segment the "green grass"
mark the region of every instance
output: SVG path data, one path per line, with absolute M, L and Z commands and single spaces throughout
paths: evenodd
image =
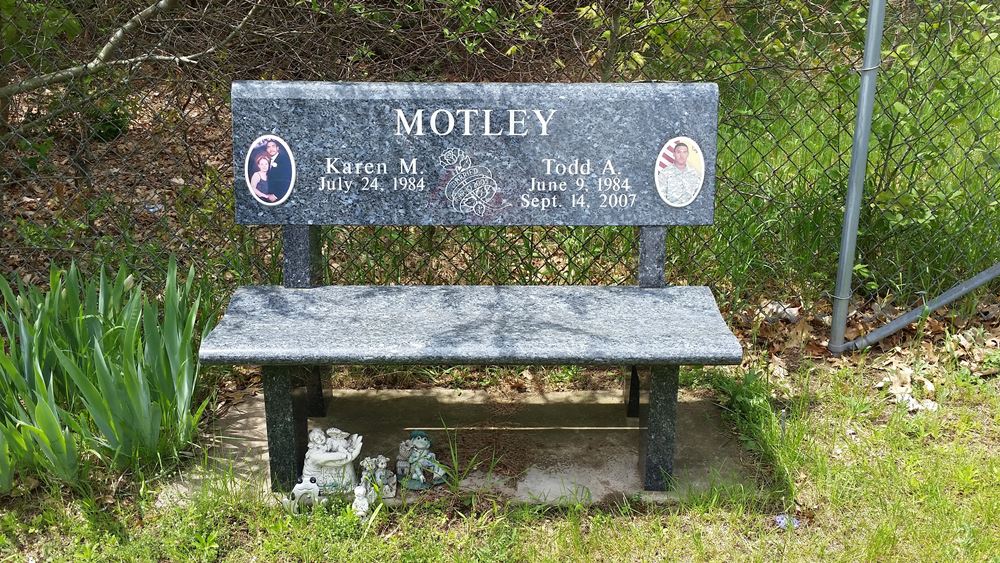
M 162 559 L 203 560 L 541 560 L 777 559 L 905 560 L 995 560 L 1000 551 L 1000 407 L 1000 380 L 974 378 L 948 357 L 937 367 L 920 368 L 936 381 L 940 410 L 912 415 L 886 401 L 871 385 L 882 376 L 869 366 L 875 358 L 857 356 L 857 368 L 832 369 L 823 365 L 802 365 L 779 391 L 754 369 L 738 374 L 703 369 L 685 375 L 688 384 L 713 388 L 736 435 L 756 461 L 748 468 L 753 478 L 749 486 L 712 489 L 678 505 L 647 505 L 630 498 L 598 506 L 573 505 L 560 508 L 516 505 L 484 493 L 452 493 L 436 501 L 381 512 L 370 525 L 356 520 L 343 502 L 307 517 L 290 517 L 259 491 L 259 484 L 218 473 L 182 504 L 158 503 L 158 483 L 133 484 L 113 495 L 90 499 L 43 487 L 9 500 L 0 512 L 0 551 L 12 557 L 109 560 Z M 775 514 L 794 513 L 804 524 L 796 531 L 782 531 L 773 524 Z

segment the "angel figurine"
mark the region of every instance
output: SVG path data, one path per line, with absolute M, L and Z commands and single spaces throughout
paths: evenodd
M 362 446 L 362 437 L 356 434 L 349 434 L 336 428 L 330 428 L 325 432 L 320 429 L 314 429 L 309 432 L 309 442 L 303 469 L 303 481 L 307 481 L 314 476 L 322 494 L 341 493 L 350 493 L 359 482 L 353 466 L 353 461 L 359 456 Z

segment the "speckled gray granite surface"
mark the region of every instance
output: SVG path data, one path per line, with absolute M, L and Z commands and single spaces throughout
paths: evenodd
M 236 217 L 243 224 L 514 225 L 671 225 L 710 224 L 713 220 L 717 142 L 718 87 L 711 83 L 528 84 L 475 83 L 449 84 L 248 81 L 232 83 L 232 100 Z M 671 207 L 661 199 L 654 182 L 660 151 L 669 140 L 687 136 L 701 148 L 696 160 L 704 162 L 702 189 L 685 207 Z M 245 172 L 247 159 L 263 135 L 280 137 L 294 158 L 295 178 L 289 197 L 279 204 L 265 205 L 256 200 L 246 185 L 255 169 Z M 441 161 L 447 151 L 462 151 L 459 169 Z M 532 191 L 532 177 L 555 191 Z
M 308 289 L 293 289 L 274 286 L 254 286 L 237 289 L 222 320 L 201 344 L 199 358 L 206 363 L 251 364 L 404 364 L 574 364 L 597 365 L 652 364 L 714 365 L 739 363 L 742 347 L 726 325 L 709 288 L 688 286 L 659 288 L 567 286 L 331 286 Z
M 650 380 L 649 405 L 646 422 L 647 430 L 644 439 L 645 457 L 643 467 L 644 489 L 649 490 L 661 491 L 670 489 L 672 485 L 671 480 L 674 473 L 674 462 L 676 446 L 676 417 L 679 376 L 679 366 L 658 366 L 653 368 Z

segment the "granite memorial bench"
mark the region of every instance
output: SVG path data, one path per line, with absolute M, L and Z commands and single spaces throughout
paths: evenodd
M 283 225 L 283 286 L 239 287 L 220 322 L 201 344 L 199 355 L 203 363 L 261 365 L 272 485 L 277 490 L 289 490 L 302 467 L 307 416 L 323 416 L 322 366 L 341 364 L 567 364 L 642 367 L 651 371 L 644 468 L 645 488 L 663 491 L 672 473 L 679 365 L 739 364 L 743 349 L 726 325 L 709 288 L 665 285 L 666 227 L 711 224 L 714 213 L 718 91 L 715 84 L 399 84 L 286 82 L 235 82 L 232 87 L 236 219 L 241 224 Z M 638 286 L 319 286 L 324 267 L 320 225 L 638 226 Z M 638 383 L 634 367 L 626 406 L 632 415 L 638 414 Z M 306 402 L 293 401 L 293 387 L 305 386 Z

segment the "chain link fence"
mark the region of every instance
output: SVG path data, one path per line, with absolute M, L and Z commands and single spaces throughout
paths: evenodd
M 942 293 L 962 294 L 973 276 L 981 277 L 1000 266 L 1000 203 L 1000 11 L 995 3 L 951 2 L 888 2 L 869 157 L 860 221 L 853 304 L 856 309 L 847 326 L 847 339 L 868 336 L 852 344 L 871 343 L 908 323 L 899 321 L 901 313 L 915 307 L 904 319 L 915 320 L 923 305 L 942 300 Z M 957 306 L 968 316 L 991 288 L 987 285 Z
M 245 79 L 395 81 L 714 81 L 721 93 L 716 225 L 669 229 L 667 272 L 672 283 L 712 285 L 734 327 L 749 331 L 769 323 L 809 322 L 818 333 L 826 331 L 836 268 L 867 7 L 847 1 L 518 2 L 459 0 L 404 2 L 227 1 L 16 1 L 1 5 L 4 44 L 0 48 L 0 272 L 45 279 L 48 263 L 75 260 L 85 268 L 123 263 L 151 280 L 162 276 L 170 253 L 195 266 L 219 304 L 237 284 L 280 281 L 280 230 L 234 225 L 228 92 L 231 81 Z M 889 7 L 859 245 L 852 330 L 862 331 L 1000 259 L 997 230 L 1000 165 L 1000 7 L 971 1 L 894 0 Z M 330 227 L 325 229 L 329 283 L 634 283 L 636 228 Z

